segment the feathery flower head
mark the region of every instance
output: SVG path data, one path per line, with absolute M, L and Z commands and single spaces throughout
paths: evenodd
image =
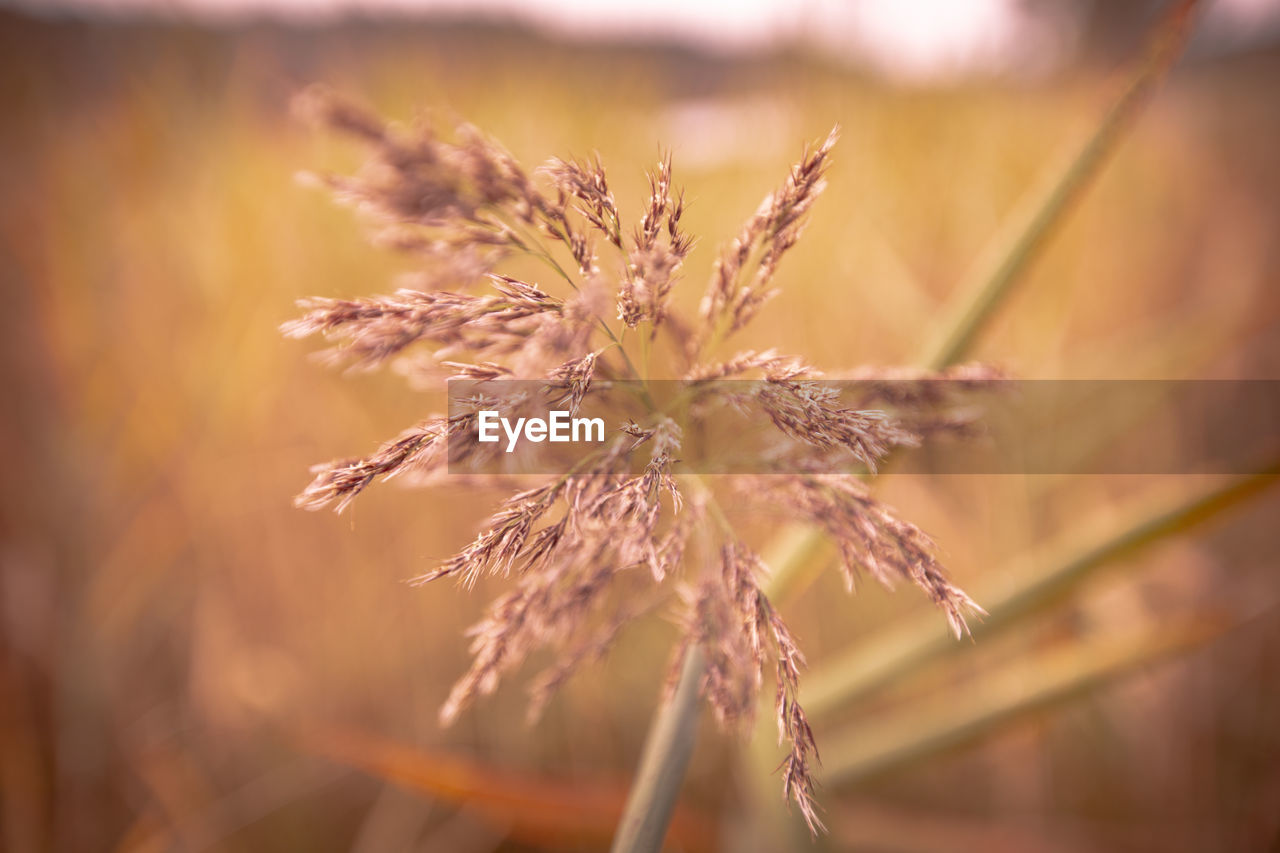
M 958 637 L 965 629 L 965 614 L 982 611 L 942 573 L 929 537 L 881 503 L 855 477 L 821 472 L 829 452 L 849 453 L 872 471 L 891 451 L 961 426 L 938 411 L 953 392 L 998 378 L 996 371 L 972 365 L 941 373 L 858 371 L 855 378 L 872 380 L 855 406 L 839 397 L 800 359 L 770 350 L 725 356 L 716 351 L 769 301 L 781 259 L 797 242 L 811 207 L 824 188 L 837 130 L 804 155 L 717 256 L 697 318 L 680 318 L 669 301 L 694 240 L 683 231 L 684 195 L 673 183 L 671 158 L 664 156 L 649 177 L 649 197 L 634 226 L 627 226 L 600 161 L 555 160 L 530 172 L 474 127 L 458 126 L 447 141 L 428 125 L 400 129 L 320 89 L 299 98 L 298 112 L 369 147 L 372 159 L 354 175 L 316 178 L 373 221 L 376 241 L 422 256 L 426 270 L 419 281 L 388 296 L 303 300 L 303 315 L 281 327 L 288 337 L 322 336 L 332 344 L 326 359 L 364 369 L 395 363 L 415 376 L 463 379 L 480 387 L 460 412 L 429 417 L 368 456 L 318 466 L 297 505 L 342 510 L 370 483 L 412 470 L 418 481 L 436 481 L 460 452 L 449 439 L 476 434 L 478 411 L 495 404 L 524 405 L 498 388 L 510 379 L 542 380 L 547 399 L 577 414 L 586 402 L 612 392 L 616 380 L 640 381 L 641 419 L 617 422 L 610 438 L 569 469 L 503 500 L 470 544 L 413 580 L 416 585 L 451 576 L 469 588 L 482 576 L 501 575 L 511 584 L 470 631 L 472 663 L 443 704 L 440 720 L 449 722 L 542 647 L 555 650 L 553 663 L 531 684 L 532 715 L 581 664 L 603 657 L 628 621 L 673 602 L 684 630 L 680 647 L 701 646 L 707 663 L 700 689 L 722 724 L 740 730 L 750 725 L 767 670 L 775 681 L 777 729 L 789 752 L 781 767 L 784 791 L 815 833 L 821 830 L 814 798 L 815 739 L 797 698 L 804 659 L 791 632 L 761 588 L 769 567 L 734 533 L 735 518 L 754 501 L 817 525 L 838 545 L 849 586 L 861 571 L 888 585 L 906 579 L 936 603 Z M 737 404 L 810 450 L 815 472 L 738 482 L 747 500 L 724 506 L 701 478 L 674 470 L 685 438 L 677 424 L 648 397 L 625 332 L 642 327 L 643 342 L 666 347 L 691 390 L 730 378 L 755 378 Z M 542 262 L 547 278 L 529 282 L 501 272 L 504 259 L 528 255 Z

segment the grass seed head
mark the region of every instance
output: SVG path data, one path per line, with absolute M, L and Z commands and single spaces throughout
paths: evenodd
M 371 160 L 353 176 L 322 176 L 319 181 L 376 222 L 375 242 L 413 252 L 429 266 L 420 281 L 389 296 L 304 300 L 302 316 L 281 327 L 288 337 L 322 336 L 332 343 L 329 360 L 367 369 L 394 362 L 412 376 L 448 376 L 486 383 L 508 378 L 543 379 L 550 397 L 576 414 L 607 378 L 639 379 L 620 333 L 648 323 L 647 340 L 665 344 L 686 362 L 681 377 L 693 384 L 752 377 L 738 404 L 806 446 L 818 471 L 834 451 L 851 454 L 871 470 L 896 447 L 913 445 L 940 423 L 936 379 L 975 387 L 999 377 L 984 367 L 896 376 L 916 384 L 871 383 L 860 407 L 848 407 L 803 360 L 768 350 L 717 356 L 718 345 L 753 318 L 771 295 L 780 260 L 796 244 L 813 203 L 822 191 L 837 130 L 803 156 L 718 256 L 697 318 L 680 317 L 669 300 L 694 239 L 683 230 L 684 195 L 673 183 L 669 154 L 649 174 L 649 197 L 634 226 L 627 230 L 600 160 L 555 160 L 529 173 L 495 142 L 467 124 L 456 127 L 449 142 L 428 125 L 402 130 L 323 90 L 310 90 L 297 100 L 298 112 L 369 147 Z M 653 410 L 645 423 L 626 421 L 612 440 L 569 473 L 550 477 L 505 499 L 470 544 L 412 582 L 419 585 L 450 576 L 469 588 L 482 576 L 508 576 L 511 584 L 470 631 L 472 662 L 439 711 L 446 724 L 540 649 L 553 649 L 553 661 L 531 687 L 532 716 L 579 667 L 604 655 L 626 623 L 674 598 L 685 627 L 679 647 L 701 646 L 707 663 L 700 690 L 723 725 L 741 731 L 750 727 L 767 670 L 774 680 L 779 738 L 789 749 L 781 768 L 783 790 L 815 834 L 822 829 L 815 802 L 816 741 L 797 698 L 804 659 L 794 637 L 759 585 L 768 568 L 737 536 L 726 511 L 701 481 L 685 482 L 673 470 L 683 439 L 674 421 Z M 958 636 L 976 605 L 944 576 L 927 535 L 874 499 L 850 476 L 754 477 L 738 484 L 753 497 L 818 525 L 839 545 L 847 580 L 863 569 L 885 584 L 907 579 L 937 603 Z M 370 483 L 411 470 L 420 482 L 438 482 L 449 460 L 449 437 L 476 430 L 476 412 L 496 400 L 478 392 L 460 415 L 430 418 L 365 457 L 322 465 L 297 501 L 302 508 L 345 507 Z M 516 253 L 544 262 L 550 284 L 517 279 L 497 267 Z M 697 569 L 686 561 L 692 542 L 714 557 Z M 913 415 L 906 422 L 875 407 L 889 403 Z M 622 327 L 610 327 L 610 302 Z M 531 399 L 502 399 L 517 409 Z

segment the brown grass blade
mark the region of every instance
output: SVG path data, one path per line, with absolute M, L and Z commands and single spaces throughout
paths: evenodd
M 310 725 L 298 736 L 303 750 L 398 784 L 408 790 L 466 808 L 504 828 L 513 841 L 553 849 L 579 844 L 602 845 L 609 841 L 621 814 L 628 787 L 626 779 L 564 780 L 498 768 L 457 755 L 409 746 L 390 739 L 348 728 Z M 683 850 L 710 851 L 716 848 L 716 828 L 709 818 L 685 806 L 676 808 L 668 835 L 673 846 Z

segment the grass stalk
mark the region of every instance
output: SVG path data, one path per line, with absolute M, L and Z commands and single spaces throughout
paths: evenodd
M 1166 76 L 1191 34 L 1197 0 L 1182 0 L 1172 8 L 1150 42 L 1145 58 L 1081 148 L 1039 190 L 1032 192 L 978 262 L 961 287 L 961 305 L 940 336 L 922 355 L 921 363 L 936 370 L 954 363 L 970 352 L 978 336 L 1034 260 L 1041 254 L 1048 242 L 1105 163 L 1125 131 Z
M 1198 0 L 1179 0 L 1156 31 L 1143 62 L 1087 141 L 1066 167 L 1013 222 L 969 279 L 975 283 L 961 290 L 963 304 L 936 343 L 925 352 L 921 363 L 937 369 L 955 363 L 968 354 L 983 329 L 1104 163 L 1120 137 L 1175 62 L 1190 33 Z M 655 719 L 627 809 L 629 819 L 645 809 L 661 809 L 666 801 L 673 802 L 693 744 L 661 736 L 667 728 L 692 731 L 697 709 L 697 692 L 701 674 L 701 659 L 690 652 L 684 663 L 680 686 Z M 797 526 L 786 528 L 770 550 L 772 572 L 762 589 L 778 605 L 801 590 L 811 576 L 824 539 L 817 529 Z M 613 848 L 616 853 L 660 849 L 661 839 L 621 830 Z M 687 754 L 664 758 L 650 754 L 661 745 Z M 664 769 L 678 765 L 681 773 L 673 778 Z M 682 721 L 669 719 L 683 715 L 691 719 Z M 657 790 L 663 783 L 671 790 Z
M 702 676 L 704 664 L 701 650 L 693 645 L 685 655 L 677 688 L 670 699 L 660 709 L 647 735 L 640 763 L 611 847 L 612 853 L 652 853 L 661 849 L 695 741 L 697 719 L 698 686 Z
M 969 356 L 981 332 L 1044 248 L 1090 183 L 1096 178 L 1119 139 L 1173 65 L 1190 35 L 1197 0 L 1181 0 L 1168 14 L 1150 42 L 1146 56 L 1085 143 L 1042 189 L 1029 195 L 1019 212 L 1012 216 L 959 290 L 961 303 L 936 340 L 920 357 L 919 364 L 932 369 L 943 369 Z M 801 590 L 814 573 L 813 566 L 803 562 L 787 562 L 788 569 L 776 568 L 765 590 L 776 603 Z M 777 540 L 791 542 L 797 550 L 816 551 L 821 534 L 813 529 L 798 528 L 785 531 Z
M 660 849 L 667 825 L 693 749 L 698 707 L 698 691 L 704 668 L 704 661 L 700 651 L 694 646 L 686 653 L 677 689 L 657 713 L 648 733 L 642 755 L 612 849 L 613 853 L 651 853 Z M 790 536 L 782 536 L 765 555 L 765 562 L 774 570 L 769 580 L 799 577 L 798 568 L 811 562 L 825 543 L 822 537 L 812 535 L 811 529 L 796 527 L 790 530 Z M 778 588 L 767 582 L 766 593 Z
M 1094 639 L 1023 659 L 986 674 L 941 704 L 933 703 L 918 709 L 902 709 L 872 722 L 862 722 L 848 732 L 825 739 L 824 782 L 829 785 L 849 785 L 977 739 L 1010 720 L 1058 706 L 1136 670 L 1192 650 L 1219 636 L 1230 626 L 1219 620 L 1194 617 L 1120 638 Z

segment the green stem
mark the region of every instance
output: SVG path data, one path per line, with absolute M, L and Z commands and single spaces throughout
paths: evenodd
M 1164 24 L 1160 26 L 1139 69 L 1113 103 L 1096 129 L 1063 169 L 1041 191 L 1033 193 L 1001 237 L 994 242 L 994 250 L 986 254 L 961 288 L 963 304 L 942 336 L 925 353 L 920 362 L 933 369 L 941 369 L 963 357 L 1030 264 L 1041 254 L 1048 241 L 1104 164 L 1126 128 L 1169 71 L 1190 34 L 1196 0 L 1184 0 L 1172 9 Z

